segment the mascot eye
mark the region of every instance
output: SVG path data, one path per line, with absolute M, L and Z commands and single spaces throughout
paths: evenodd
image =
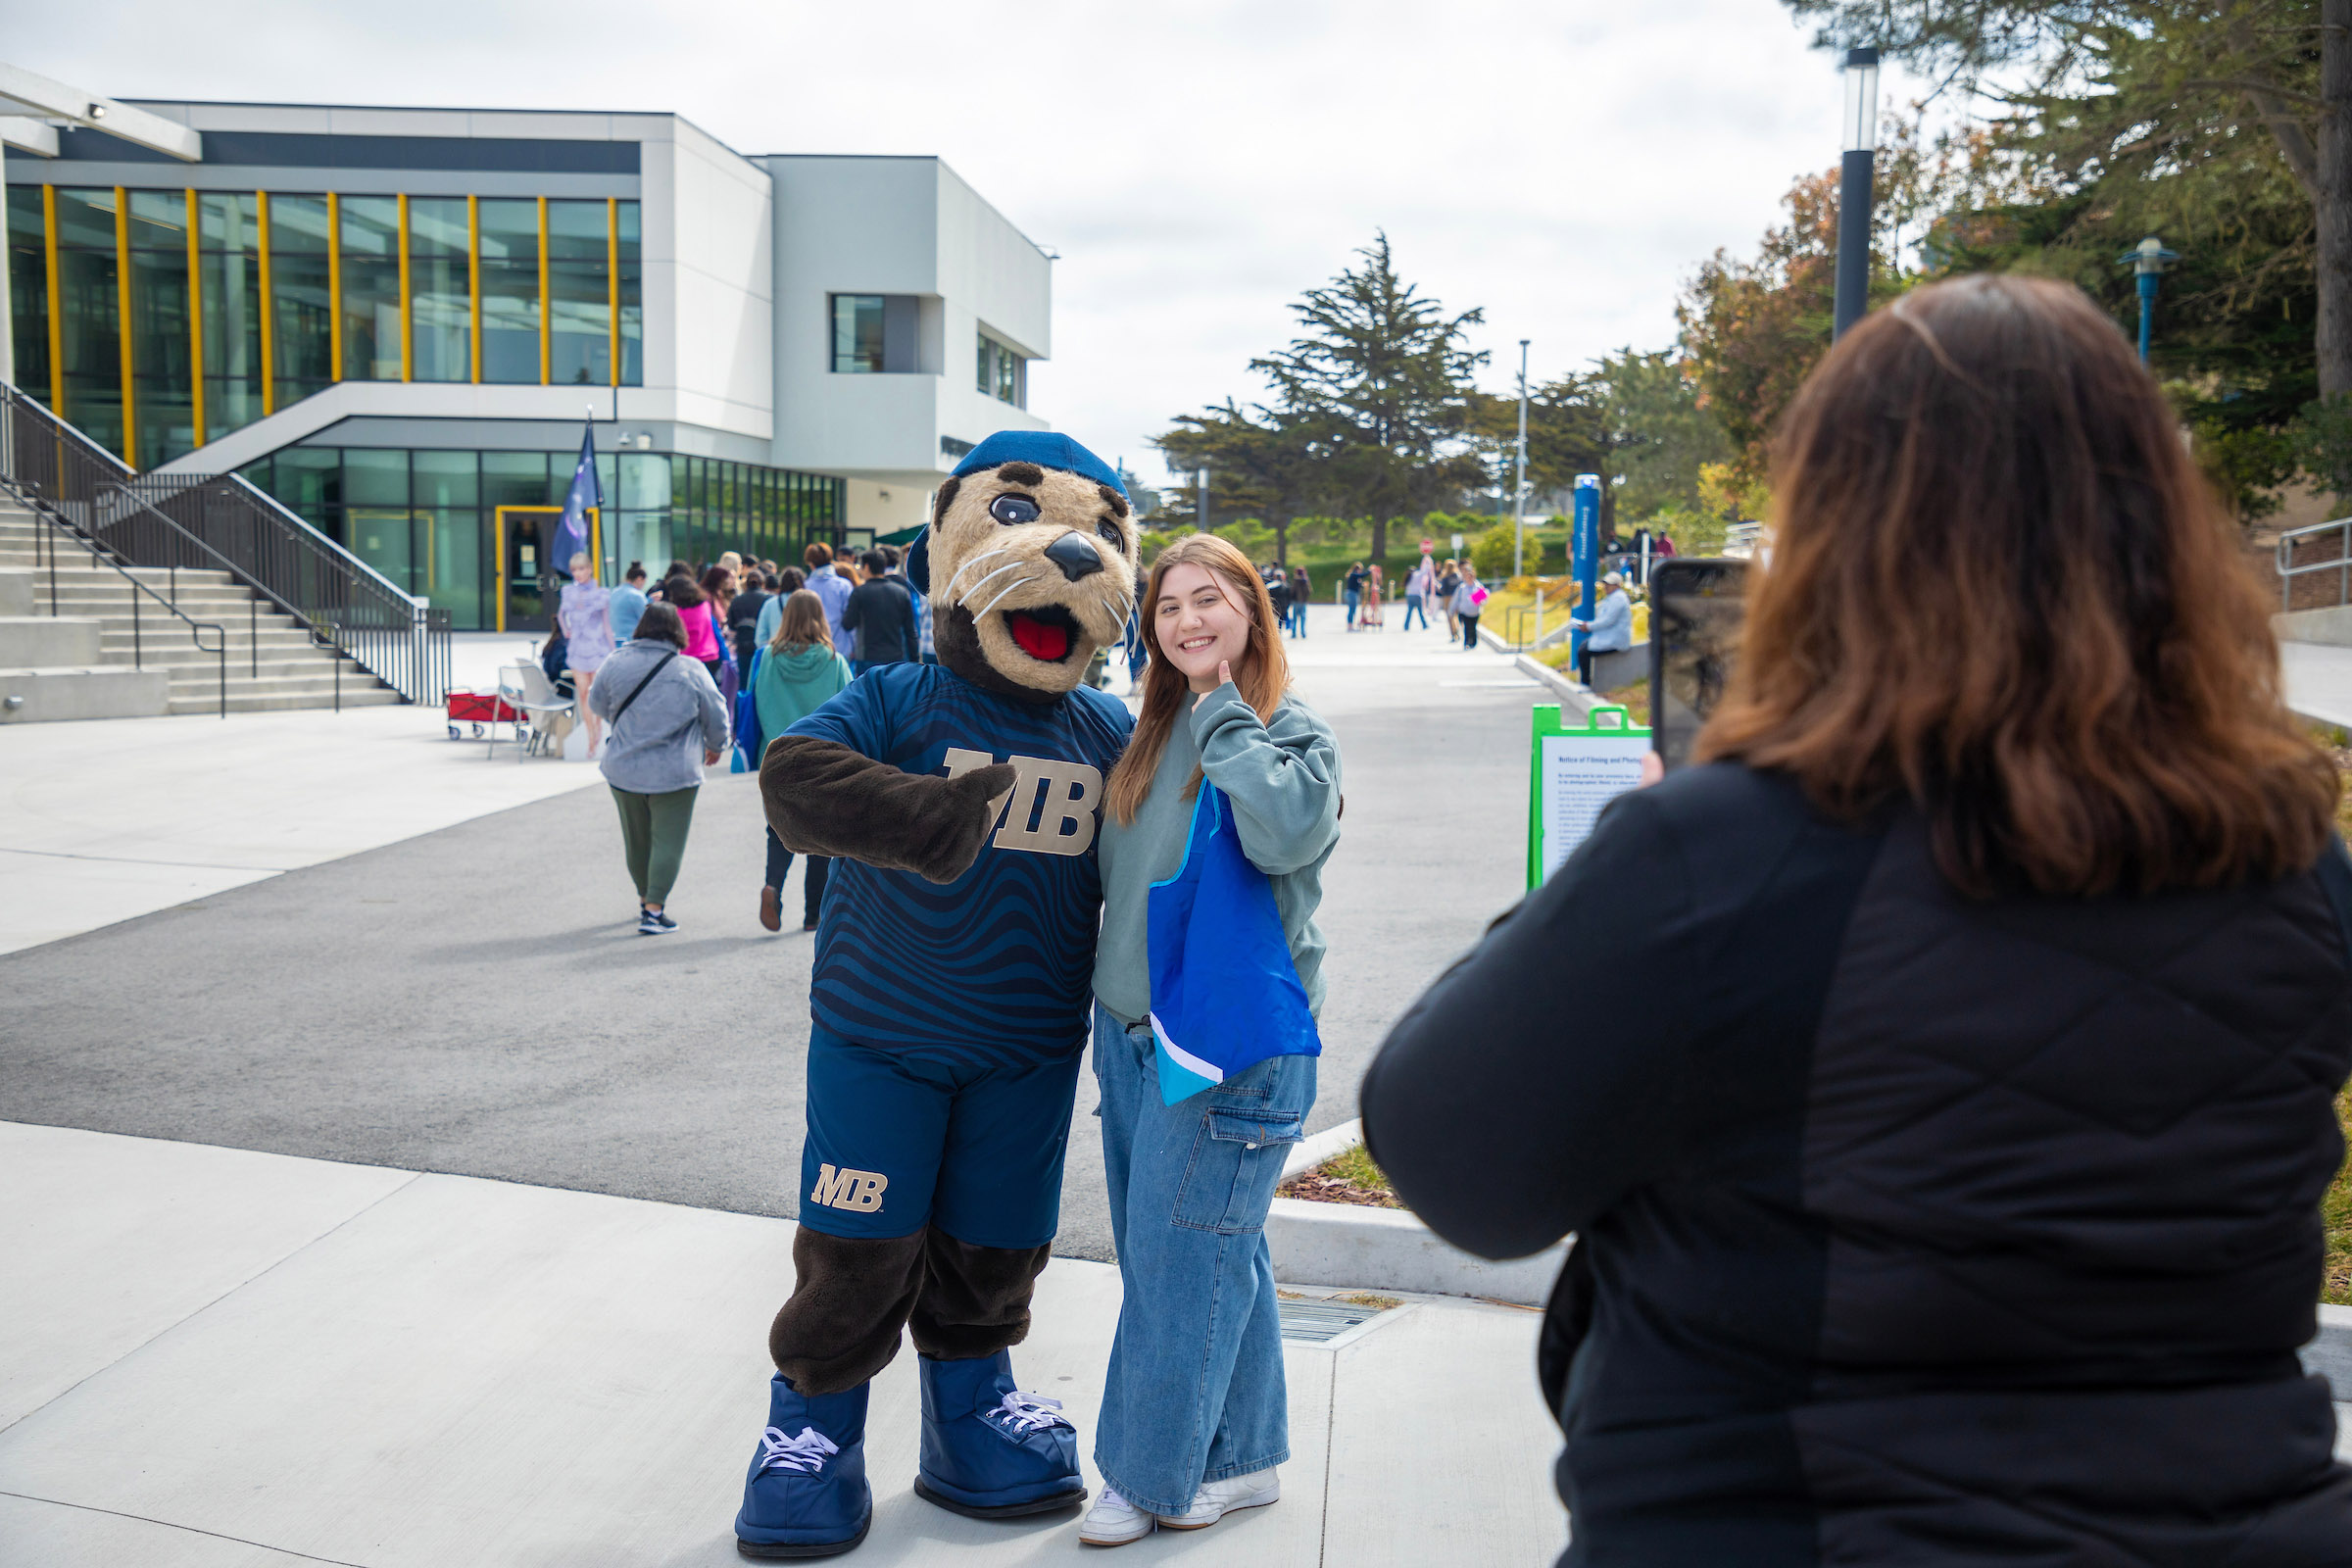
M 1116 523 L 1108 519 L 1104 519 L 1098 524 L 1098 534 L 1114 548 L 1123 551 L 1124 543 L 1122 532 Z
M 990 505 L 990 515 L 1002 524 L 1008 525 L 1026 524 L 1036 521 L 1041 514 L 1040 508 L 1033 500 L 1025 496 L 1005 494 L 996 498 Z

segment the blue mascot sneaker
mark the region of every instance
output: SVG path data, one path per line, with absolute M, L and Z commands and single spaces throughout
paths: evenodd
M 872 1509 L 862 1446 L 870 1384 L 813 1398 L 802 1396 L 780 1375 L 772 1377 L 769 1422 L 751 1463 L 742 1506 L 734 1525 L 740 1554 L 752 1558 L 774 1559 L 827 1556 L 850 1550 L 863 1540 L 870 1525 Z
M 918 1359 L 923 1417 L 916 1494 L 950 1511 L 977 1518 L 1006 1518 L 1069 1508 L 1083 1502 L 1087 1494 L 1075 1453 L 1075 1428 L 1060 1412 L 1060 1402 L 1016 1390 L 1006 1351 L 989 1357 L 954 1360 Z

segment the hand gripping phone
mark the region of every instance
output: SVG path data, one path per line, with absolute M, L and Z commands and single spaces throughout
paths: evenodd
M 1649 583 L 1650 689 L 1652 743 L 1667 772 L 1688 763 L 1695 738 L 1723 694 L 1737 651 L 1743 619 L 1747 562 L 1731 559 L 1677 557 L 1653 564 Z

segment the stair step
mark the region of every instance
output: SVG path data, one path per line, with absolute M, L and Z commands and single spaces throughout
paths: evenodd
M 334 706 L 332 699 L 308 696 L 241 696 L 232 691 L 226 701 L 226 710 L 232 713 L 301 710 L 331 710 Z M 169 700 L 167 711 L 173 715 L 213 714 L 220 711 L 222 704 L 217 692 L 203 697 L 183 696 L 175 692 Z M 359 689 L 346 685 L 341 701 L 345 709 L 394 705 L 402 701 L 397 693 L 382 687 Z
M 97 558 L 77 539 L 25 509 L 0 506 L 0 567 L 31 568 L 36 612 L 98 624 L 102 654 L 92 672 L 141 672 L 165 677 L 169 713 L 213 714 L 224 707 L 231 712 L 329 709 L 343 707 L 384 706 L 404 700 L 352 659 L 315 640 L 306 621 L 282 611 L 242 584 L 232 572 L 219 567 L 118 567 Z M 220 629 L 228 657 L 199 648 L 183 616 Z M 162 603 L 131 586 L 125 575 L 159 593 Z

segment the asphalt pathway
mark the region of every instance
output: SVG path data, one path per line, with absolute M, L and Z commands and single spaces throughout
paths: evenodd
M 715 774 L 704 789 L 672 909 L 683 929 L 663 939 L 637 938 L 610 795 L 597 784 L 0 957 L 0 1119 L 514 1181 L 760 1215 L 795 1215 L 810 938 L 757 927 L 761 827 L 752 780 Z M 1320 1094 L 1310 1131 L 1353 1117 L 1358 1079 L 1392 1020 L 1522 889 L 1529 707 L 1547 698 L 1495 656 L 1450 651 L 1426 632 L 1345 635 L 1327 611 L 1298 652 L 1298 689 L 1339 732 L 1347 802 L 1342 843 L 1329 865 L 1321 919 L 1330 945 Z M 1057 1251 L 1098 1260 L 1111 1257 L 1090 1074 L 1083 1075 Z M 798 865 L 784 902 L 798 912 Z

